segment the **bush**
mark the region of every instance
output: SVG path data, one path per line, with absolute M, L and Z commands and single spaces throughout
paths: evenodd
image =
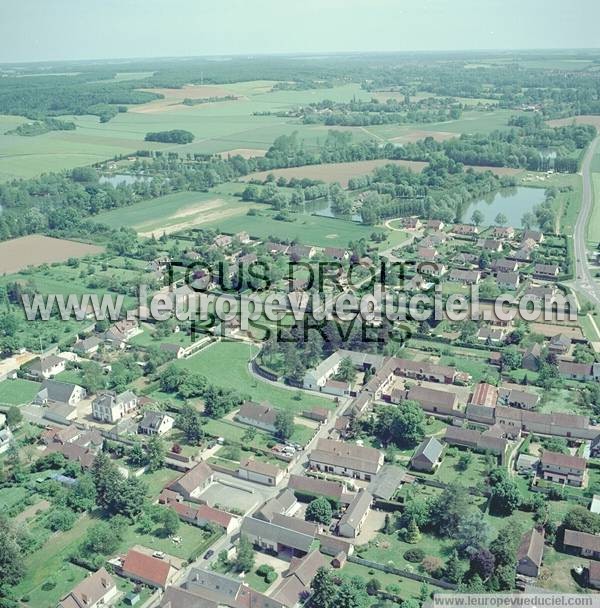
M 425 554 L 423 550 L 419 548 L 415 548 L 407 550 L 404 554 L 404 558 L 408 561 L 413 563 L 417 563 L 421 562 L 424 558 Z
M 278 575 L 276 574 L 278 573 L 273 570 L 272 569 L 265 577 L 265 581 L 270 584 L 276 580 Z

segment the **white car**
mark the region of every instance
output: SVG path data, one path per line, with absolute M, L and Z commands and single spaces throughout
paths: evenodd
M 161 551 L 154 551 L 152 555 L 152 557 L 159 559 L 164 559 L 165 555 L 165 553 Z

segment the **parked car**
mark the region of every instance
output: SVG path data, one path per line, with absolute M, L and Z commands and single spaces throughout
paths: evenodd
M 214 554 L 214 550 L 210 549 L 204 554 L 204 559 L 207 560 L 211 558 Z

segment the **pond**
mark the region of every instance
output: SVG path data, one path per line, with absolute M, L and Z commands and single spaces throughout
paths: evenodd
M 521 220 L 524 214 L 532 211 L 534 207 L 545 200 L 545 192 L 544 188 L 516 187 L 501 190 L 469 204 L 464 210 L 461 217 L 461 221 L 470 223 L 473 212 L 477 209 L 482 212 L 484 218 L 482 224 L 486 226 L 494 225 L 496 216 L 501 213 L 507 217 L 507 225 L 517 228 L 521 227 Z
M 303 206 L 303 214 L 313 215 L 330 218 L 335 218 L 354 221 L 353 222 L 363 223 L 360 213 L 355 213 L 348 215 L 341 214 L 334 211 L 331 207 L 331 201 L 325 198 L 307 202 Z

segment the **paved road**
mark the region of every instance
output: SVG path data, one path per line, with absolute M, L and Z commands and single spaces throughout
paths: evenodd
M 583 188 L 582 197 L 582 203 L 575 227 L 574 232 L 575 266 L 575 278 L 573 282 L 574 288 L 587 296 L 595 305 L 600 306 L 600 285 L 595 282 L 590 271 L 587 258 L 587 226 L 594 202 L 593 195 L 591 173 L 591 163 L 600 137 L 596 137 L 590 145 L 582 163 Z

